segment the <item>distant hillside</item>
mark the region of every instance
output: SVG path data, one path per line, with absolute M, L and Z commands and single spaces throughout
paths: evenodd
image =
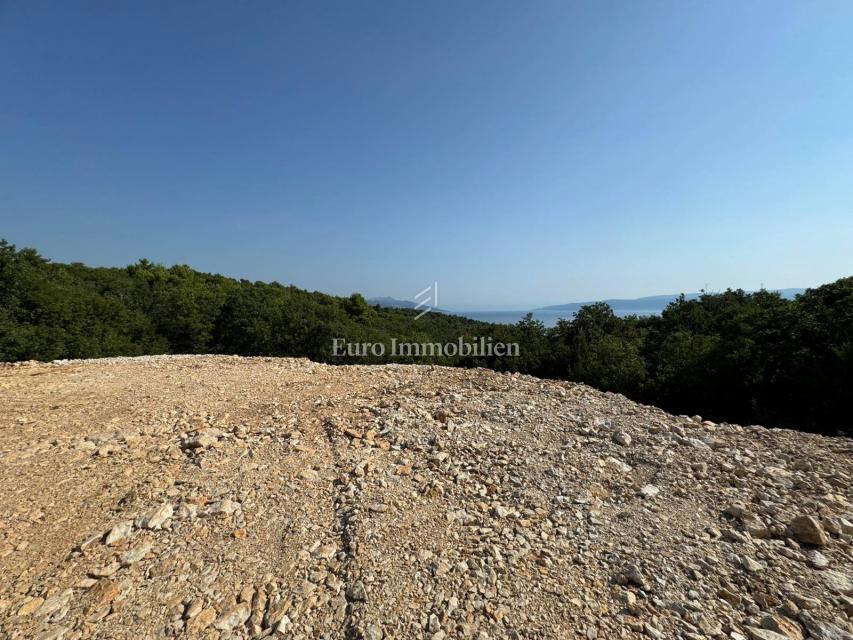
M 367 299 L 368 304 L 384 308 L 395 309 L 415 309 L 417 303 L 407 300 L 402 300 L 386 296 L 374 297 Z M 438 308 L 432 308 L 430 312 L 449 313 Z
M 668 305 L 679 298 L 680 294 L 649 296 L 631 299 L 608 299 L 602 300 L 615 310 L 628 311 L 635 310 L 639 312 L 654 313 L 660 313 Z M 591 300 L 584 302 L 572 302 L 564 304 L 541 307 L 536 310 L 573 311 L 578 311 L 584 306 L 592 304 Z M 806 291 L 802 288 L 786 288 L 772 291 L 778 292 L 784 299 L 792 299 Z M 697 300 L 704 294 L 698 292 L 684 294 L 685 300 Z
M 415 303 L 411 301 L 398 299 L 386 296 L 381 297 L 376 297 L 368 298 L 367 301 L 370 305 L 374 305 L 386 308 L 403 308 L 410 309 L 415 307 Z

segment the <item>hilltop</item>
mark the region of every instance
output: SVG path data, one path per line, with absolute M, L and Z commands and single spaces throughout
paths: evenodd
M 406 365 L 330 366 L 306 360 L 217 356 L 161 356 L 4 365 L 0 374 L 0 637 L 48 640 L 90 638 L 347 638 L 386 639 L 611 638 L 850 639 L 853 614 L 853 440 L 678 416 L 582 385 L 485 370 Z

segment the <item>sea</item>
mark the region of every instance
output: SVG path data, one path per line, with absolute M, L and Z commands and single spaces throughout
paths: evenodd
M 573 310 L 533 310 L 529 311 L 463 311 L 447 312 L 457 315 L 485 322 L 501 324 L 515 324 L 528 313 L 532 313 L 535 319 L 540 321 L 547 327 L 554 327 L 560 318 L 572 320 L 574 314 Z M 623 317 L 634 314 L 641 316 L 648 315 L 656 315 L 660 313 L 660 309 L 630 309 L 632 310 L 613 308 L 614 314 L 618 316 Z

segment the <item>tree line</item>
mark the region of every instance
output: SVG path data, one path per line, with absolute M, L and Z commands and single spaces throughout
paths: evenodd
M 252 282 L 196 271 L 185 265 L 166 267 L 142 260 L 125 268 L 99 268 L 50 262 L 32 249 L 20 249 L 0 239 L 0 361 L 45 360 L 173 353 L 210 353 L 305 357 L 324 362 L 345 363 L 349 359 L 331 355 L 335 337 L 350 342 L 452 342 L 488 336 L 499 342 L 519 344 L 520 357 L 477 357 L 393 358 L 402 361 L 490 368 L 582 382 L 678 413 L 699 414 L 710 419 L 788 427 L 830 434 L 850 432 L 850 405 L 853 400 L 853 276 L 809 290 L 790 301 L 773 292 L 732 290 L 673 302 L 658 316 L 619 318 L 604 302 L 586 306 L 551 329 L 529 316 L 514 325 L 491 324 L 433 312 L 414 322 L 415 310 L 373 307 L 360 295 L 337 297 L 276 283 Z M 357 362 L 385 362 L 392 358 L 369 356 Z

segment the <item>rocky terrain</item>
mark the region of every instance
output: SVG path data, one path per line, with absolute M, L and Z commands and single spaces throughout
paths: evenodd
M 90 638 L 318 638 L 413 639 L 584 638 L 837 640 L 853 638 L 853 440 L 711 422 L 674 415 L 584 386 L 485 371 L 412 366 L 332 367 L 303 360 L 199 356 L 0 365 L 0 638 L 48 640 Z

